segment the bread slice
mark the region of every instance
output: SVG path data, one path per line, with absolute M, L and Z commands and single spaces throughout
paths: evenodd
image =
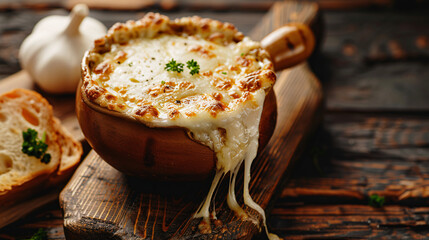
M 74 172 L 78 166 L 80 162 L 83 151 L 81 143 L 75 140 L 74 138 L 68 130 L 62 126 L 60 120 L 54 116 L 54 126 L 56 130 L 58 138 L 59 145 L 61 146 L 61 157 L 59 169 L 51 179 L 51 185 L 55 186 L 68 180 Z
M 35 193 L 43 190 L 49 186 L 51 181 L 58 181 L 62 180 L 57 176 L 63 176 L 67 173 L 72 172 L 79 162 L 82 152 L 82 148 L 79 142 L 75 141 L 71 136 L 61 125 L 58 119 L 54 118 L 52 107 L 41 95 L 33 91 L 22 89 L 16 89 L 0 95 L 0 205 L 21 200 Z M 34 156 L 30 156 L 22 152 L 23 132 L 30 128 L 37 131 L 39 140 L 43 134 L 47 134 L 45 142 L 48 146 L 46 153 L 51 154 L 51 159 L 49 163 L 44 163 Z

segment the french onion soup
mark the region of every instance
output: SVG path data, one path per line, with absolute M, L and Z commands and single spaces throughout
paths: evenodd
M 234 187 L 240 166 L 244 163 L 244 184 L 243 195 L 244 203 L 261 214 L 265 226 L 265 218 L 263 209 L 253 201 L 249 193 L 250 167 L 258 152 L 260 121 L 266 96 L 271 92 L 276 79 L 270 56 L 258 43 L 247 38 L 231 24 L 198 17 L 188 17 L 172 20 L 159 14 L 149 13 L 139 20 L 114 25 L 105 37 L 95 41 L 94 47 L 87 52 L 82 62 L 82 83 L 78 92 L 83 100 L 80 104 L 87 104 L 111 115 L 119 116 L 143 126 L 148 131 L 160 129 L 159 134 L 166 129 L 184 128 L 188 140 L 210 149 L 215 157 L 215 173 L 213 182 L 206 198 L 194 216 L 203 218 L 200 230 L 208 231 L 210 217 L 215 217 L 214 208 L 210 213 L 210 204 L 217 185 L 226 174 L 230 172 L 229 189 L 227 200 L 228 206 L 238 215 L 249 220 L 254 220 L 240 206 L 236 200 Z M 81 116 L 86 113 L 78 108 L 78 117 L 84 133 L 95 150 L 110 163 L 108 154 L 103 154 L 95 137 L 90 133 L 91 129 L 101 127 L 94 124 L 89 128 L 87 122 L 92 120 Z M 136 141 L 127 145 L 142 144 L 141 151 L 158 151 L 151 153 L 155 158 L 167 149 L 155 146 L 153 141 L 145 140 L 140 142 Z M 110 136 L 112 142 L 118 141 L 111 148 L 121 145 L 121 139 Z M 122 162 L 127 162 L 127 157 L 134 156 L 132 152 L 124 152 Z M 126 137 L 138 139 L 138 132 L 132 132 Z M 148 164 L 148 168 L 156 166 L 156 161 L 148 163 L 144 160 L 141 164 Z M 120 133 L 115 127 L 112 123 L 111 130 Z M 181 149 L 183 155 L 187 155 L 187 149 Z M 111 164 L 121 170 L 120 165 Z

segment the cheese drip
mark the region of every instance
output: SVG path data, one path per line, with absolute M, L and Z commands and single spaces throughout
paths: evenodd
M 211 214 L 209 210 L 210 204 L 214 199 L 213 195 L 222 177 L 229 172 L 230 174 L 229 188 L 227 198 L 228 205 L 236 214 L 244 219 L 252 221 L 256 224 L 258 224 L 257 220 L 249 217 L 245 211 L 241 208 L 236 199 L 235 188 L 236 177 L 243 162 L 244 162 L 244 175 L 243 198 L 245 204 L 259 213 L 262 217 L 263 225 L 267 235 L 270 240 L 279 239 L 277 235 L 269 233 L 266 224 L 266 219 L 264 210 L 251 198 L 249 191 L 249 185 L 251 177 L 251 165 L 257 154 L 259 134 L 259 125 L 264 103 L 265 95 L 265 91 L 260 91 L 255 97 L 256 104 L 249 104 L 258 107 L 253 107 L 249 106 L 235 116 L 222 121 L 214 119 L 210 124 L 212 129 L 216 129 L 221 127 L 226 129 L 226 140 L 222 143 L 215 133 L 210 133 L 211 138 L 207 138 L 207 129 L 197 129 L 187 126 L 193 134 L 195 139 L 209 146 L 213 146 L 217 157 L 217 169 L 208 194 L 206 198 L 203 202 L 194 216 L 196 218 L 202 218 L 206 224 L 210 222 L 210 216 L 216 219 L 216 214 L 214 208 Z

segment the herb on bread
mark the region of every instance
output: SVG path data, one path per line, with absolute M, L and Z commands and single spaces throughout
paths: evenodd
M 38 136 L 38 132 L 34 129 L 28 128 L 27 130 L 22 133 L 24 141 L 23 140 L 22 148 L 22 152 L 30 156 L 33 156 L 39 159 L 43 163 L 47 164 L 51 161 L 51 156 L 48 152 L 47 154 L 46 152 L 48 145 L 45 143 L 46 139 L 46 133 L 43 134 L 42 139 L 38 139 L 37 134 Z
M 184 71 L 183 70 L 184 64 L 182 63 L 178 63 L 173 59 L 172 58 L 170 62 L 166 64 L 165 70 L 170 71 L 175 71 L 179 73 Z
M 193 59 L 189 61 L 187 61 L 187 68 L 191 70 L 190 73 L 191 75 L 198 74 L 200 69 L 200 67 L 197 62 Z

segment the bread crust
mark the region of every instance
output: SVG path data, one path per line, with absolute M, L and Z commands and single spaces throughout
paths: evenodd
M 67 181 L 78 167 L 82 157 L 83 153 L 83 149 L 81 143 L 75 140 L 74 138 L 68 130 L 62 126 L 60 120 L 54 116 L 53 120 L 55 129 L 58 136 L 58 141 L 61 148 L 61 159 L 59 167 L 55 174 L 51 176 L 50 180 L 50 185 L 56 186 Z

